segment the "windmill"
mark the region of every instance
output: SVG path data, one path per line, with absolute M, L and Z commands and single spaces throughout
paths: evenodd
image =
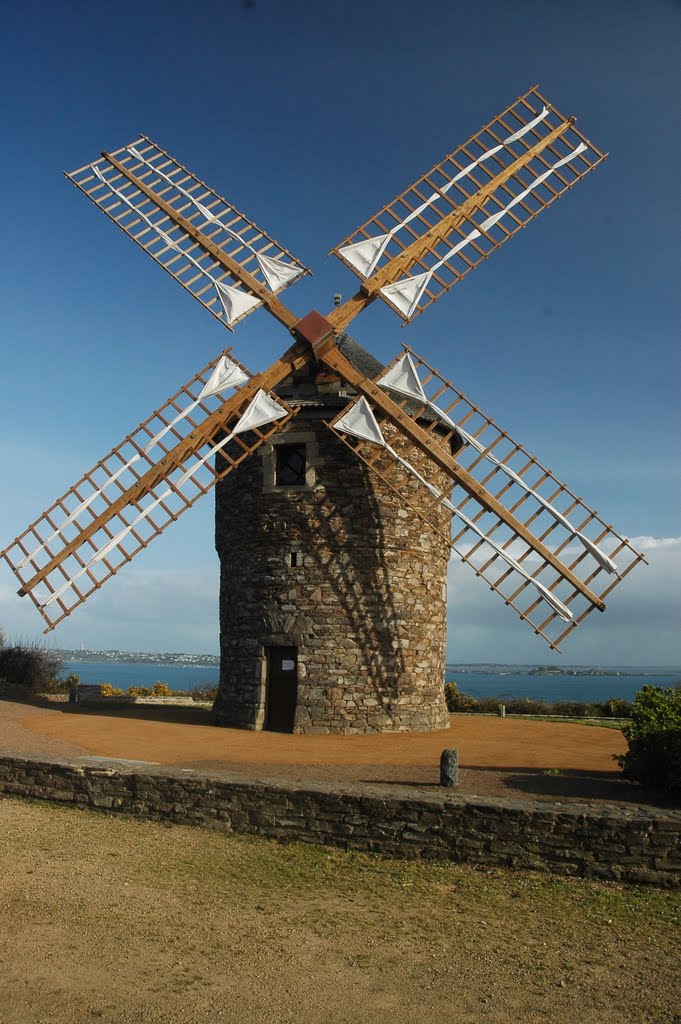
M 345 334 L 353 319 L 378 298 L 408 324 L 601 162 L 605 155 L 533 87 L 331 250 L 361 280 L 357 293 L 324 316 L 314 310 L 302 318 L 291 312 L 279 295 L 309 271 L 292 254 L 145 135 L 67 175 L 68 179 L 229 330 L 262 305 L 292 335 L 292 343 L 269 368 L 253 375 L 227 349 L 142 423 L 37 519 L 2 554 L 52 630 L 200 498 L 217 484 L 217 536 L 221 563 L 221 684 L 215 720 L 238 725 L 313 731 L 439 728 L 446 724 L 443 695 L 446 565 L 452 550 L 551 646 L 558 646 L 643 557 L 452 383 L 407 346 L 384 367 Z

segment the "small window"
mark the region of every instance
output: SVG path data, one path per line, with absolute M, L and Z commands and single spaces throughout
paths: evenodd
M 284 444 L 276 446 L 276 476 L 275 481 L 277 486 L 301 486 L 306 484 L 306 446 L 302 444 Z
M 299 567 L 299 552 L 290 552 L 288 559 L 289 565 L 292 567 Z

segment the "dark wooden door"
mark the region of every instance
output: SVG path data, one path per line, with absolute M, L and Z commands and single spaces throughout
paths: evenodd
M 271 731 L 292 732 L 297 699 L 297 648 L 293 647 L 273 646 L 268 649 L 267 682 L 265 729 Z

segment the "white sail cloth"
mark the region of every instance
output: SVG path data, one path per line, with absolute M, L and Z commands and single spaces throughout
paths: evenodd
M 260 304 L 260 300 L 244 290 L 228 284 L 214 277 L 212 271 L 217 265 L 207 269 L 190 253 L 184 249 L 153 221 L 119 189 L 109 182 L 98 167 L 93 164 L 93 171 L 100 181 L 150 227 L 168 247 L 178 252 L 200 272 L 202 276 L 207 277 L 214 285 L 224 311 L 227 324 L 231 325 L 234 321 Z
M 521 129 L 504 139 L 502 143 L 486 151 L 460 171 L 446 184 L 417 207 L 406 217 L 386 233 L 376 236 L 342 247 L 339 251 L 348 262 L 365 277 L 371 276 L 384 253 L 387 246 L 396 233 L 418 217 L 439 198 L 446 193 L 459 181 L 470 174 L 478 165 L 494 156 L 511 143 L 517 141 L 533 129 L 549 115 L 548 107 L 544 107 L 539 115 Z
M 386 441 L 366 398 L 362 395 L 335 424 L 335 430 L 381 446 L 401 465 L 412 475 L 421 482 L 434 497 L 458 518 L 473 532 L 492 548 L 498 556 L 523 578 L 540 592 L 541 596 L 564 621 L 569 622 L 574 620 L 572 613 L 550 590 L 528 573 L 526 569 L 451 502 L 445 495 L 429 482 L 405 459 L 400 456 Z
M 446 254 L 424 273 L 404 278 L 384 286 L 380 289 L 380 293 L 386 298 L 407 318 L 412 316 L 434 274 L 463 249 L 488 231 L 552 174 L 585 151 L 588 147 L 583 142 L 565 157 L 557 161 L 546 171 L 535 179 L 532 184 L 506 205 L 503 209 L 487 218 L 481 223 L 479 228 L 472 231 L 451 248 Z
M 505 463 L 501 462 L 474 437 L 456 423 L 434 403 L 428 400 L 416 368 L 409 352 L 405 352 L 396 363 L 376 380 L 379 384 L 406 397 L 420 401 L 430 408 L 452 429 L 457 431 L 469 445 L 494 464 L 525 491 L 530 495 L 568 531 L 570 535 L 578 539 L 601 567 L 609 573 L 618 574 L 617 565 L 592 541 L 570 523 L 568 519 L 545 498 Z
M 304 273 L 304 268 L 261 254 L 240 235 L 232 230 L 220 220 L 218 216 L 168 175 L 150 162 L 133 146 L 127 146 L 128 150 L 135 159 L 141 162 L 178 191 L 193 204 L 206 219 L 222 228 L 226 233 L 246 247 L 255 257 L 270 288 L 274 292 L 284 287 Z

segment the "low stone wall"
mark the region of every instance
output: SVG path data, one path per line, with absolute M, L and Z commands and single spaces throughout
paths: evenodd
M 203 777 L 192 771 L 90 759 L 92 763 L 83 765 L 64 760 L 49 762 L 4 755 L 0 760 L 0 793 L 128 813 L 142 817 L 285 840 L 317 843 L 405 858 L 442 859 L 491 866 L 537 869 L 556 873 L 651 884 L 673 888 L 681 888 L 681 811 L 588 804 L 567 804 L 466 797 L 440 791 L 415 797 L 403 788 L 376 786 L 267 786 L 224 776 Z

